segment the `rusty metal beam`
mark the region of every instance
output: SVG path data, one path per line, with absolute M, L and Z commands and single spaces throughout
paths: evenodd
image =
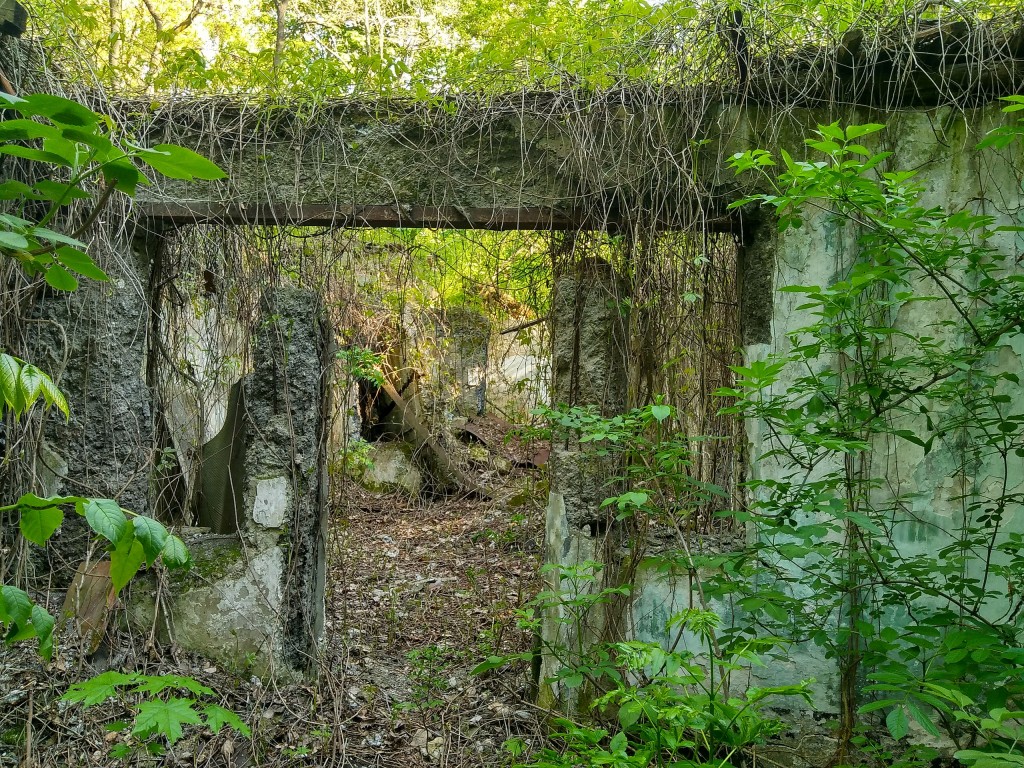
M 293 226 L 345 228 L 412 228 L 563 231 L 568 230 L 619 230 L 623 225 L 618 217 L 598 217 L 590 214 L 535 207 L 513 208 L 461 208 L 436 206 L 288 204 L 222 204 L 203 202 L 149 202 L 138 206 L 137 210 L 150 226 L 157 229 L 207 223 L 230 225 Z M 732 231 L 732 221 L 726 218 L 706 222 L 708 231 Z

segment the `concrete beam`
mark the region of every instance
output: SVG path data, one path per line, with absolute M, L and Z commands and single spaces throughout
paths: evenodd
M 695 112 L 689 102 L 650 99 L 637 106 L 624 106 L 620 97 L 597 103 L 583 94 L 544 94 L 485 106 L 456 102 L 432 108 L 374 104 L 337 103 L 304 112 L 300 105 L 243 105 L 205 100 L 164 105 L 152 111 L 148 103 L 119 103 L 111 108 L 149 144 L 174 143 L 189 147 L 217 162 L 229 175 L 224 181 L 200 182 L 160 179 L 138 191 L 137 212 L 155 228 L 202 222 L 328 226 L 387 226 L 510 229 L 627 229 L 632 226 L 679 228 L 709 221 L 718 230 L 730 227 L 718 181 L 694 170 L 697 162 L 712 167 L 732 146 L 734 130 L 724 128 L 736 118 L 722 104 Z M 735 187 L 731 174 L 715 167 L 723 185 Z
M 855 105 L 780 110 L 753 104 L 695 103 L 690 99 L 649 94 L 641 100 L 621 92 L 596 101 L 593 95 L 552 94 L 482 106 L 456 102 L 432 108 L 397 107 L 386 103 L 325 105 L 309 116 L 297 105 L 243 105 L 206 101 L 171 104 L 151 112 L 148 104 L 115 105 L 151 145 L 166 142 L 188 146 L 216 161 L 229 174 L 226 180 L 202 182 L 159 179 L 140 190 L 136 210 L 152 231 L 202 222 L 268 225 L 576 230 L 682 229 L 732 231 L 740 226 L 728 203 L 757 190 L 753 173 L 738 178 L 727 166 L 731 155 L 750 148 L 786 149 L 796 160 L 810 156 L 804 141 L 818 125 L 832 123 L 902 122 L 907 116 L 932 117 L 938 126 L 953 118 L 979 128 L 1007 121 L 994 105 L 965 110 L 953 107 L 886 112 Z

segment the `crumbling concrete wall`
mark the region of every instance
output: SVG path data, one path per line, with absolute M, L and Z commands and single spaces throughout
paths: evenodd
M 220 455 L 240 477 L 232 478 L 231 486 L 240 489 L 240 497 L 225 498 L 234 507 L 223 512 L 234 517 L 237 533 L 229 535 L 193 534 L 188 540 L 196 565 L 190 572 L 176 575 L 161 603 L 167 614 L 156 619 L 178 646 L 207 655 L 236 670 L 249 669 L 285 680 L 312 673 L 323 629 L 326 564 L 327 462 L 329 340 L 321 301 L 308 291 L 282 286 L 266 293 L 254 337 L 253 370 L 242 379 L 239 401 L 240 419 L 231 447 Z M 154 621 L 152 596 L 141 596 L 133 606 L 136 623 Z
M 487 376 L 489 341 L 491 328 L 489 319 L 484 312 L 466 308 L 450 308 L 444 314 L 443 321 L 436 330 L 446 352 L 438 362 L 440 369 L 450 376 L 454 399 L 454 411 L 458 416 L 471 417 L 486 413 L 487 397 Z
M 15 498 L 27 489 L 46 495 L 76 495 L 116 499 L 124 508 L 141 513 L 148 512 L 153 451 L 152 397 L 147 382 L 147 343 L 150 316 L 147 298 L 150 265 L 146 241 L 133 241 L 127 232 L 111 227 L 90 251 L 109 277 L 109 282 L 83 281 L 79 289 L 69 295 L 43 288 L 25 320 L 25 348 L 11 349 L 48 373 L 67 396 L 72 410 L 68 420 L 52 412 L 43 417 L 41 435 L 24 434 L 25 422 L 13 426 L 9 439 L 23 461 L 7 478 L 5 498 Z M 83 519 L 70 515 L 47 547 L 50 583 L 66 584 L 89 547 L 90 535 Z
M 987 131 L 1005 121 L 994 107 L 970 111 L 909 112 L 885 116 L 889 126 L 881 136 L 882 147 L 893 152 L 891 168 L 915 168 L 925 193 L 922 205 L 990 213 L 999 225 L 1019 227 L 1024 219 L 1024 197 L 1019 180 L 1024 154 L 1018 149 L 976 151 L 974 147 Z M 806 303 L 804 295 L 778 290 L 789 285 L 830 285 L 844 278 L 859 253 L 858 229 L 821 211 L 808 210 L 803 227 L 779 233 L 770 218 L 748 236 L 740 261 L 744 360 L 749 363 L 789 349 L 789 333 L 817 320 L 799 305 Z M 975 464 L 966 478 L 962 476 L 964 446 L 937 440 L 929 454 L 908 444 L 878 439 L 873 446 L 869 476 L 888 478 L 886 487 L 877 491 L 887 498 L 899 494 L 920 524 L 897 526 L 893 542 L 903 558 L 938 552 L 951 541 L 946 531 L 956 531 L 963 520 L 965 492 L 993 493 L 989 479 L 1003 474 L 1002 466 Z M 685 633 L 680 639 L 665 629 L 664 622 L 679 607 L 690 606 L 698 574 L 669 576 L 642 562 L 635 577 L 624 636 L 699 652 L 700 644 Z M 827 658 L 823 649 L 808 642 L 790 646 L 787 657 L 750 670 L 751 685 L 784 685 L 815 677 L 813 712 L 808 707 L 806 723 L 813 723 L 813 716 L 837 713 L 840 703 L 838 661 Z M 781 457 L 766 455 L 773 447 L 767 424 L 756 419 L 747 422 L 751 479 L 785 480 L 792 471 Z M 898 309 L 894 328 L 917 336 L 925 324 L 948 320 L 952 329 L 961 321 L 951 306 L 931 301 L 926 307 L 910 303 Z M 787 134 L 765 136 L 755 113 L 749 113 L 749 148 L 782 146 L 798 153 L 802 138 L 811 134 L 813 123 L 795 124 Z M 1020 372 L 1024 355 L 1018 338 L 994 354 L 990 370 Z M 1019 263 L 1024 243 L 1017 232 L 998 232 L 986 242 L 1009 256 L 1008 264 Z M 1007 493 L 1018 493 L 1024 486 L 1024 458 L 1010 457 Z M 852 112 L 843 116 L 820 113 L 812 117 L 824 123 L 841 117 L 850 124 L 877 121 L 879 116 Z M 920 435 L 928 434 L 926 415 L 900 417 L 899 427 Z M 1003 522 L 1007 534 L 1024 530 L 1024 514 L 1009 508 Z M 802 372 L 788 371 L 771 386 L 769 394 L 784 393 Z M 709 607 L 722 615 L 726 623 L 740 617 L 738 608 L 713 602 Z M 701 545 L 707 551 L 729 551 L 730 541 L 706 536 Z M 1013 387 L 1008 413 L 1024 412 L 1024 393 Z M 814 477 L 841 466 L 817 465 Z M 891 614 L 886 617 L 896 627 L 906 618 Z M 840 362 L 822 358 L 818 364 L 838 368 Z M 548 562 L 558 562 L 556 553 L 548 552 Z M 793 698 L 790 705 L 805 706 Z
M 549 381 L 550 377 L 550 345 L 547 333 L 547 324 L 530 327 L 515 333 L 492 333 L 489 347 L 487 373 L 487 397 L 489 406 L 510 423 L 529 423 L 531 410 L 550 401 Z
M 627 309 L 628 285 L 607 261 L 589 257 L 556 279 L 552 298 L 551 323 L 553 343 L 552 366 L 552 399 L 555 404 L 596 407 L 604 416 L 620 413 L 627 409 L 628 372 Z M 554 433 L 550 463 L 550 490 L 546 515 L 545 562 L 559 567 L 545 574 L 545 589 L 566 592 L 568 600 L 617 584 L 618 576 L 614 554 L 620 539 L 608 509 L 601 509 L 601 501 L 613 492 L 607 485 L 620 469 L 614 461 L 597 455 L 572 433 Z M 549 650 L 542 659 L 541 679 L 546 680 L 615 628 L 617 606 L 608 602 L 580 615 L 564 604 L 552 607 L 543 613 L 542 636 Z M 555 683 L 542 686 L 541 701 L 570 710 L 578 707 L 580 692 Z

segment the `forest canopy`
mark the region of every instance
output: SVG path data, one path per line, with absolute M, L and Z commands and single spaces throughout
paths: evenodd
M 95 81 L 121 94 L 251 94 L 301 96 L 316 99 L 399 96 L 430 100 L 466 93 L 498 93 L 525 89 L 578 88 L 601 90 L 641 83 L 673 88 L 698 84 L 730 87 L 745 79 L 749 61 L 839 46 L 854 29 L 875 41 L 913 38 L 929 28 L 970 28 L 998 17 L 1020 17 L 1020 2 L 925 2 L 866 0 L 703 2 L 699 0 L 422 0 L 121 0 L 30 0 L 31 35 L 41 38 L 71 72 L 90 72 Z

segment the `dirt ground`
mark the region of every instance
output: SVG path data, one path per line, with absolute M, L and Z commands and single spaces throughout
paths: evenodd
M 533 639 L 516 627 L 516 610 L 536 592 L 542 530 L 541 489 L 528 473 L 507 477 L 495 500 L 449 497 L 427 501 L 371 493 L 351 483 L 336 490 L 331 518 L 325 642 L 316 683 L 279 687 L 267 680 L 235 678 L 205 660 L 164 648 L 157 654 L 144 651 L 146 638 L 110 630 L 102 649 L 87 660 L 72 638 L 63 638 L 51 663 L 45 665 L 25 643 L 0 651 L 0 767 L 146 765 L 191 766 L 395 766 L 509 766 L 510 751 L 529 750 L 538 743 L 538 713 L 529 702 L 529 665 L 481 678 L 470 673 L 486 656 L 528 650 Z M 166 754 L 151 757 L 124 732 L 110 729 L 130 717 L 126 702 L 113 699 L 87 710 L 58 700 L 70 684 L 108 669 L 191 676 L 218 692 L 222 705 L 238 713 L 253 731 L 250 739 L 226 729 L 216 735 L 193 726 Z M 128 756 L 114 760 L 110 750 L 130 748 Z M 60 606 L 60 594 L 49 597 L 51 613 Z

